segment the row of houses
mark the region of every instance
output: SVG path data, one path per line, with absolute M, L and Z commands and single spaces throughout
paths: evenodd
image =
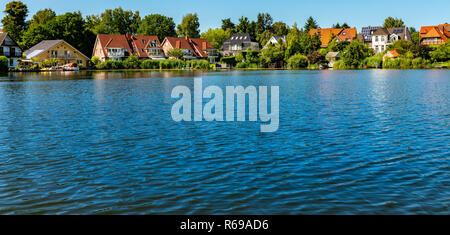
M 212 63 L 216 63 L 219 56 L 218 50 L 211 45 L 206 39 L 185 37 L 166 37 L 161 44 L 157 36 L 127 35 L 113 35 L 99 34 L 96 39 L 92 55 L 103 61 L 110 60 L 123 60 L 132 55 L 137 55 L 141 60 L 148 59 L 159 60 L 168 58 L 170 49 L 179 49 L 184 52 L 183 59 L 205 59 Z M 9 34 L 0 31 L 0 55 L 9 58 L 9 66 L 12 68 L 17 66 L 19 60 L 27 60 L 37 62 L 54 59 L 59 65 L 75 63 L 82 67 L 88 66 L 89 57 L 88 57 L 71 45 L 63 40 L 45 40 L 23 52 L 20 47 Z M 356 28 L 319 28 L 310 30 L 310 36 L 317 35 L 320 39 L 322 48 L 326 48 L 333 37 L 338 41 L 346 41 L 350 42 L 357 39 L 373 49 L 375 53 L 383 53 L 389 45 L 398 40 L 411 41 L 411 33 L 407 27 L 391 28 L 384 28 L 377 26 L 362 27 L 362 32 L 358 34 Z M 260 47 L 259 43 L 248 33 L 234 34 L 224 42 L 220 56 L 236 56 L 240 51 L 245 51 L 249 48 L 258 51 Z M 450 24 L 442 24 L 435 26 L 425 26 L 420 29 L 420 45 L 438 45 L 446 43 L 450 37 Z M 286 36 L 273 36 L 266 45 L 286 42 Z M 23 59 L 23 54 L 27 56 Z

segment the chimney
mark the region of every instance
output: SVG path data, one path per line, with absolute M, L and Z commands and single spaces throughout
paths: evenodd
M 203 41 L 202 44 L 202 50 L 206 50 L 207 48 L 207 46 L 206 41 Z
M 175 48 L 180 49 L 181 47 L 181 42 L 179 40 L 177 41 L 176 42 Z

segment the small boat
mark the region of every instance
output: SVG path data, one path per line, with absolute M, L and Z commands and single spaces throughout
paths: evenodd
M 78 65 L 79 64 L 74 63 L 70 63 L 63 66 L 63 71 L 79 71 L 80 69 Z

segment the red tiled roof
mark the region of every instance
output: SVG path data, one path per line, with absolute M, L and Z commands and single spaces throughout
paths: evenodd
M 450 24 L 439 24 L 441 25 L 433 26 L 422 26 L 420 32 L 420 37 L 425 38 L 434 38 L 438 37 L 443 39 L 446 43 L 450 36 Z
M 333 36 L 335 36 L 341 41 L 346 41 L 350 40 L 351 41 L 357 38 L 357 32 L 356 28 L 337 28 L 339 29 L 333 28 L 327 28 L 323 29 L 319 28 L 317 29 L 311 29 L 310 32 L 310 36 L 312 36 L 316 34 L 319 36 L 321 41 L 322 47 L 327 47 L 329 42 Z
M 150 48 L 156 48 L 160 48 L 160 44 L 159 40 L 157 36 L 148 36 L 136 35 L 132 35 L 134 36 L 129 36 L 131 37 L 130 40 L 134 49 L 137 53 L 139 57 L 147 57 L 148 55 L 145 49 Z M 152 47 L 151 44 L 152 41 L 156 41 L 157 46 L 155 47 L 154 46 Z M 144 48 L 144 52 L 143 50 Z
M 173 48 L 190 50 L 193 52 L 194 56 L 201 57 L 207 57 L 207 53 L 205 51 L 209 49 L 214 49 L 208 41 L 207 39 L 194 38 L 174 37 L 166 37 L 166 38 L 172 46 Z
M 122 48 L 126 49 L 130 54 L 132 51 L 125 35 L 112 35 L 102 34 L 98 34 L 97 37 L 98 38 L 100 42 L 105 55 L 107 55 L 107 51 L 106 48 Z

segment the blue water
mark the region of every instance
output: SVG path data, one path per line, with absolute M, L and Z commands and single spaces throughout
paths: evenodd
M 448 214 L 450 210 L 450 70 L 366 70 L 362 71 L 246 71 L 202 73 L 198 72 L 164 72 L 11 74 L 0 78 L 0 214 Z M 172 88 L 179 85 L 193 86 L 193 76 L 203 76 L 203 86 L 280 86 L 280 127 L 276 133 L 259 133 L 260 123 L 248 122 L 174 122 L 171 118 L 171 107 L 176 100 L 170 98 Z

